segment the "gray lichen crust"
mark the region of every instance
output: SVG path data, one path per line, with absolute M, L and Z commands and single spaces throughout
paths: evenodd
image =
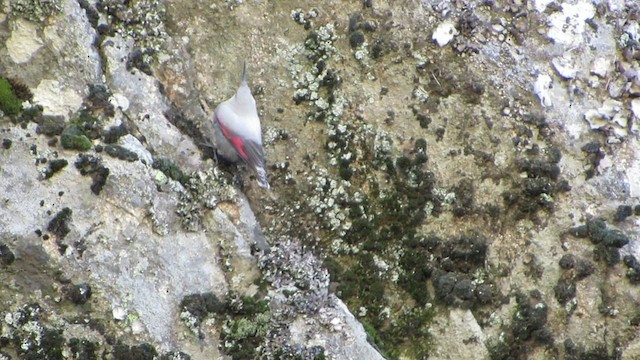
M 60 13 L 63 8 L 63 0 L 10 0 L 10 13 L 12 16 L 21 17 L 33 22 L 43 22 L 49 17 Z

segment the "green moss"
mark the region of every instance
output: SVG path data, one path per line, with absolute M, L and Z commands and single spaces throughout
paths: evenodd
M 98 139 L 102 134 L 102 123 L 99 118 L 94 116 L 87 110 L 83 110 L 78 113 L 77 116 L 71 119 L 70 123 L 77 126 L 82 131 L 84 135 L 90 139 Z
M 0 77 L 0 108 L 5 114 L 10 115 L 17 115 L 21 111 L 22 107 L 22 102 L 15 94 L 11 85 L 7 79 Z
M 62 146 L 66 149 L 71 149 L 75 150 L 84 151 L 91 149 L 93 145 L 91 141 L 84 133 L 83 129 L 77 125 L 69 125 L 63 132 L 61 138 L 61 142 Z
M 418 359 L 427 359 L 433 345 L 429 331 L 430 326 L 434 316 L 433 308 L 421 307 L 417 307 L 400 314 L 395 326 L 392 326 L 388 334 L 383 335 L 383 341 L 389 342 L 395 344 L 395 350 L 389 354 L 393 357 L 398 357 Z
M 364 329 L 367 334 L 367 341 L 377 347 L 384 347 L 383 344 L 384 344 L 383 340 L 378 333 L 376 329 L 376 328 L 366 321 L 362 321 L 362 324 Z
M 257 314 L 264 313 L 269 311 L 269 301 L 265 299 L 262 299 L 256 296 L 242 296 L 240 299 L 240 305 L 234 309 L 232 308 L 233 313 L 237 315 L 243 315 L 252 316 Z
M 154 157 L 152 167 L 161 171 L 167 176 L 172 179 L 179 182 L 185 186 L 187 186 L 190 176 L 187 175 L 170 160 L 166 158 L 160 158 Z
M 231 294 L 227 300 L 227 305 L 230 312 L 225 321 L 220 334 L 220 338 L 224 345 L 224 349 L 227 354 L 231 355 L 232 359 L 251 359 L 256 358 L 256 351 L 261 343 L 269 328 L 271 316 L 268 305 L 268 300 L 255 296 L 254 297 L 244 296 L 238 298 Z
M 15 119 L 21 123 L 26 123 L 30 121 L 33 121 L 39 124 L 46 119 L 43 119 L 43 107 L 40 105 L 35 105 L 22 110 L 19 119 Z M 64 123 L 64 118 L 62 118 L 62 122 Z

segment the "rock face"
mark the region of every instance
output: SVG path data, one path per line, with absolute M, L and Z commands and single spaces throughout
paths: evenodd
M 161 1 L 9 0 L 0 5 L 0 230 L 0 358 L 277 359 L 567 358 L 639 358 L 638 314 L 640 194 L 640 157 L 638 140 L 640 80 L 640 8 L 634 2 L 548 1 L 437 2 L 425 1 Z M 261 117 L 272 191 L 262 191 L 244 166 L 217 162 L 212 149 L 211 109 L 233 93 L 245 60 Z

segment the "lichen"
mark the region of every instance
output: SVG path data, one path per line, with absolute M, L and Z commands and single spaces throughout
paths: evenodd
M 153 359 L 159 356 L 158 351 L 151 344 L 143 343 L 139 345 L 127 345 L 123 343 L 117 343 L 113 348 L 112 354 L 115 359 Z
M 514 215 L 516 219 L 522 219 L 529 218 L 535 222 L 539 220 L 540 212 L 545 211 L 548 215 L 555 210 L 555 202 L 554 197 L 571 189 L 569 182 L 561 178 L 559 163 L 562 156 L 558 148 L 552 147 L 543 152 L 535 144 L 530 151 L 531 155 L 517 159 L 515 165 L 520 177 L 514 180 L 512 190 L 503 193 L 503 199 L 507 208 L 516 210 Z M 523 131 L 528 133 L 528 129 Z
M 60 116 L 37 116 L 33 119 L 38 125 L 36 129 L 36 133 L 45 135 L 50 137 L 62 134 L 65 128 L 65 122 L 64 117 Z
M 82 305 L 86 303 L 90 299 L 92 295 L 92 289 L 90 285 L 86 283 L 82 283 L 80 284 L 72 285 L 68 285 L 63 288 L 63 292 L 66 298 L 73 303 L 77 305 Z
M 223 343 L 223 348 L 226 353 L 231 355 L 232 359 L 242 359 L 255 358 L 258 349 L 269 328 L 271 316 L 268 305 L 268 301 L 254 297 L 243 296 L 238 298 L 231 295 L 227 300 L 230 311 L 232 315 L 227 317 L 223 324 L 220 339 Z
M 98 1 L 97 10 L 107 15 L 108 19 L 111 23 L 112 29 L 124 37 L 130 37 L 134 39 L 136 48 L 127 63 L 127 69 L 136 68 L 146 73 L 150 72 L 150 65 L 155 59 L 156 54 L 160 52 L 168 36 L 166 30 L 165 24 L 167 15 L 165 6 L 163 2 L 155 0 L 137 0 L 124 2 L 117 0 Z
M 213 209 L 221 202 L 229 201 L 233 203 L 236 199 L 236 190 L 233 185 L 233 181 L 228 174 L 221 171 L 217 166 L 205 172 L 196 172 L 191 174 L 184 187 L 184 191 L 180 191 L 180 199 L 176 213 L 180 216 L 183 228 L 190 231 L 195 231 L 201 228 L 202 211 L 205 209 Z
M 211 291 L 206 293 L 199 293 L 187 295 L 181 300 L 180 307 L 180 318 L 190 330 L 197 334 L 200 338 L 204 336 L 200 331 L 200 326 L 207 316 L 212 315 L 223 315 L 227 308 L 227 303 L 220 301 Z
M 40 23 L 44 22 L 48 17 L 56 15 L 62 11 L 62 0 L 10 0 L 11 11 L 11 15 L 21 17 L 30 21 Z
M 74 359 L 93 360 L 99 359 L 96 353 L 98 349 L 98 344 L 94 342 L 85 339 L 71 338 L 68 343 L 72 354 Z

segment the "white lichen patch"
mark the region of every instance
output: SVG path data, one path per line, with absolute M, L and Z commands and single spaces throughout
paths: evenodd
M 123 94 L 119 93 L 115 93 L 109 98 L 109 102 L 114 108 L 119 109 L 122 111 L 127 111 L 130 105 L 129 101 Z
M 116 320 L 120 321 L 124 321 L 127 317 L 127 312 L 123 307 L 117 306 L 112 309 L 112 317 Z
M 56 80 L 48 79 L 43 79 L 33 92 L 34 96 L 33 98 L 34 102 L 42 106 L 43 106 L 43 114 L 47 115 L 62 116 L 68 117 L 70 113 L 75 113 L 80 107 L 83 101 L 82 96 L 72 89 L 64 87 L 65 85 Z
M 584 114 L 584 118 L 592 129 L 605 131 L 608 136 L 607 142 L 612 143 L 618 142 L 629 134 L 629 120 L 630 114 L 621 101 L 610 99 L 603 101 L 601 108 L 587 110 Z
M 572 79 L 576 77 L 578 70 L 576 66 L 575 61 L 570 55 L 565 54 L 563 56 L 552 59 L 552 65 L 559 75 L 565 79 Z
M 339 204 L 348 203 L 349 195 L 347 189 L 351 186 L 348 181 L 334 179 L 329 176 L 327 169 L 319 169 L 317 176 L 311 176 L 307 178 L 308 183 L 313 186 L 312 194 L 308 200 L 308 205 L 316 215 L 321 217 L 326 227 L 342 236 L 346 234 L 346 231 L 350 229 L 351 223 L 347 221 L 349 213 L 348 210 Z
M 539 97 L 542 107 L 548 107 L 552 105 L 550 87 L 551 89 L 552 80 L 550 76 L 546 74 L 540 74 L 537 78 L 534 84 L 534 93 Z
M 599 77 L 604 78 L 610 70 L 611 66 L 611 59 L 604 57 L 597 57 L 593 62 L 592 66 L 590 70 L 591 74 L 597 75 Z
M 195 335 L 199 335 L 200 331 L 199 327 L 200 321 L 197 317 L 190 312 L 185 310 L 185 311 L 180 312 L 179 317 L 188 329 Z
M 562 4 L 562 11 L 555 12 L 549 16 L 549 28 L 547 36 L 556 43 L 568 46 L 578 46 L 584 42 L 583 34 L 586 28 L 586 20 L 593 18 L 595 14 L 595 8 L 590 1 L 583 1 L 572 4 L 566 3 Z
M 453 21 L 448 19 L 439 24 L 432 36 L 432 39 L 435 40 L 438 45 L 442 47 L 448 44 L 458 33 L 458 32 Z
M 11 35 L 6 43 L 6 48 L 11 59 L 16 63 L 21 64 L 29 61 L 32 57 L 44 44 L 37 32 L 37 25 L 31 22 L 21 19 L 17 19 L 13 24 Z
M 635 99 L 630 102 L 630 109 L 636 120 L 636 121 L 640 121 L 640 99 Z

